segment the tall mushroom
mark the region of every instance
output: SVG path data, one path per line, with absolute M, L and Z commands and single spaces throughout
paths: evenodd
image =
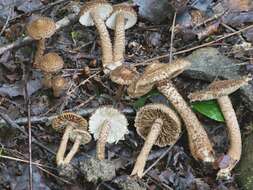
M 128 89 L 128 94 L 133 97 L 141 96 L 145 94 L 155 85 L 156 85 L 158 89 L 172 104 L 183 120 L 187 130 L 190 149 L 193 156 L 196 160 L 200 160 L 204 162 L 212 162 L 215 160 L 214 156 L 214 152 L 210 141 L 206 132 L 197 117 L 180 94 L 169 79 L 175 77 L 184 71 L 185 68 L 190 67 L 191 63 L 183 59 L 179 59 L 169 64 L 164 64 L 156 62 L 148 66 L 145 70 L 142 76 L 135 82 L 130 85 Z
M 116 109 L 106 106 L 108 107 L 103 107 L 99 108 L 94 112 L 90 118 L 89 123 L 89 130 L 94 136 L 94 137 L 97 141 L 97 158 L 100 160 L 104 160 L 105 156 L 105 148 L 106 142 L 111 143 L 117 142 L 124 139 L 124 135 L 128 133 L 128 131 L 127 127 L 128 123 L 126 117 Z
M 56 53 L 46 53 L 41 59 L 40 64 L 40 68 L 41 70 L 44 74 L 44 78 L 43 83 L 45 87 L 50 88 L 52 87 L 52 82 L 53 74 L 57 73 L 58 72 L 63 68 L 64 62 L 62 58 Z
M 26 27 L 27 32 L 30 37 L 36 40 L 37 40 L 37 50 L 35 56 L 33 65 L 35 68 L 39 68 L 39 64 L 40 60 L 44 53 L 45 47 L 45 41 L 46 39 L 51 37 L 55 32 L 56 30 L 56 26 L 55 22 L 51 19 L 47 17 L 38 17 L 38 18 L 30 22 Z
M 235 112 L 232 105 L 230 98 L 227 96 L 229 95 L 248 83 L 252 79 L 248 77 L 244 77 L 244 78 L 236 80 L 227 80 L 215 81 L 208 86 L 206 90 L 199 91 L 194 93 L 192 93 L 188 96 L 191 101 L 202 101 L 206 100 L 217 99 L 219 105 L 224 116 L 227 126 L 230 142 L 230 146 L 228 150 L 227 154 L 230 160 L 228 164 L 225 168 L 220 169 L 217 175 L 218 178 L 224 178 L 226 179 L 230 177 L 230 173 L 231 171 L 239 161 L 241 156 L 242 146 L 241 136 L 240 129 Z
M 113 7 L 113 11 L 110 16 L 106 21 L 106 25 L 111 29 L 115 30 L 115 35 L 113 51 L 113 56 L 114 64 L 111 69 L 114 70 L 116 67 L 121 66 L 124 60 L 125 44 L 125 31 L 135 25 L 137 21 L 137 15 L 135 11 L 130 5 L 126 3 L 121 3 L 123 4 L 114 5 Z
M 57 166 L 63 166 L 68 165 L 78 150 L 81 144 L 86 144 L 91 141 L 91 136 L 88 131 L 87 125 L 88 125 L 87 121 L 82 117 L 74 113 L 70 112 L 66 112 L 56 117 L 52 122 L 52 126 L 55 130 L 60 131 L 64 131 L 64 133 L 57 153 L 56 158 Z M 65 158 L 64 157 L 66 151 L 67 145 L 69 139 L 73 141 L 74 141 L 74 143 L 68 154 L 67 154 Z
M 112 6 L 105 0 L 92 0 L 94 1 L 87 2 L 84 4 L 80 11 L 80 16 L 79 21 L 82 25 L 87 26 L 91 26 L 95 25 L 98 30 L 100 37 L 102 49 L 102 60 L 104 71 L 105 73 L 109 73 L 111 69 L 110 68 L 110 67 L 113 63 L 113 54 L 111 40 L 109 34 L 109 33 L 104 22 L 105 18 L 106 20 L 113 10 Z
M 179 118 L 173 110 L 162 104 L 151 104 L 143 107 L 139 110 L 136 116 L 135 121 L 135 126 L 139 135 L 144 139 L 146 139 L 143 147 L 138 157 L 133 170 L 131 174 L 132 176 L 136 175 L 141 178 L 142 177 L 146 161 L 150 151 L 151 151 L 153 145 L 158 145 L 159 147 L 163 147 L 175 143 L 178 139 L 180 135 L 181 131 L 181 123 Z

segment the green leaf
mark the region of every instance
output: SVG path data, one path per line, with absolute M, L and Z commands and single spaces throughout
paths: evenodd
M 160 95 L 160 93 L 156 90 L 151 90 L 149 93 L 141 97 L 137 100 L 134 102 L 133 106 L 136 110 L 144 106 L 147 100 L 152 97 Z
M 211 100 L 207 101 L 197 102 L 192 103 L 192 106 L 194 110 L 202 114 L 211 119 L 221 122 L 225 122 L 223 115 L 218 104 L 215 100 Z

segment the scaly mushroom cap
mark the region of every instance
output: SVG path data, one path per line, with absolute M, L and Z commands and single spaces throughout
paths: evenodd
M 48 53 L 44 55 L 41 60 L 40 64 L 40 68 L 43 72 L 50 73 L 55 73 L 59 71 L 63 68 L 64 62 L 62 58 L 56 53 Z
M 136 116 L 135 121 L 135 126 L 138 134 L 145 140 L 155 120 L 159 118 L 163 120 L 163 123 L 161 131 L 159 135 L 155 144 L 161 147 L 163 147 L 175 143 L 179 137 L 181 132 L 181 122 L 179 118 L 175 112 L 173 110 L 166 106 L 162 104 L 151 104 L 143 107 L 139 110 Z
M 137 86 L 137 84 L 138 80 L 134 81 L 132 82 L 134 83 L 132 83 L 128 86 L 127 91 L 128 95 L 132 98 L 136 98 L 142 96 L 146 94 L 151 90 L 152 90 L 153 86 L 154 86 L 153 84 L 149 85 L 141 86 Z
M 32 38 L 36 40 L 45 39 L 45 38 L 49 38 L 54 34 L 56 30 L 56 26 L 55 22 L 51 19 L 47 17 L 40 17 L 37 19 L 32 21 L 28 24 L 26 28 L 27 30 L 28 35 Z
M 104 20 L 110 15 L 113 10 L 113 9 L 110 3 L 106 3 L 108 2 L 105 0 L 94 0 L 89 2 L 88 2 L 84 4 L 80 11 L 79 15 L 80 15 L 79 21 L 82 25 L 87 26 L 93 26 L 94 24 L 93 20 L 90 13 L 91 11 L 95 11 L 100 17 L 103 21 Z
M 208 89 L 189 94 L 188 98 L 192 101 L 199 101 L 215 99 L 219 98 L 223 96 L 227 96 L 239 89 L 241 87 L 248 84 L 248 81 L 252 80 L 250 77 L 246 76 L 241 79 L 235 80 L 225 80 L 215 81 L 210 84 L 207 88 Z
M 139 74 L 135 69 L 132 69 L 128 67 L 124 66 L 120 66 L 118 67 L 112 71 L 111 70 L 110 76 L 111 80 L 116 83 L 122 85 L 128 85 L 132 83 L 132 82 L 138 78 Z
M 52 88 L 58 90 L 65 89 L 66 87 L 67 82 L 66 81 L 64 77 L 58 76 L 56 77 L 52 80 Z
M 81 144 L 84 145 L 88 143 L 92 140 L 92 137 L 87 130 L 79 128 L 76 128 L 74 129 L 70 132 L 69 137 L 72 142 L 74 142 L 77 137 L 77 136 L 81 135 L 82 136 L 81 140 Z
M 128 123 L 126 117 L 116 109 L 106 106 L 107 107 L 102 107 L 97 109 L 92 115 L 90 118 L 89 123 L 89 132 L 93 134 L 95 139 L 99 138 L 100 131 L 103 126 L 104 122 L 108 122 L 109 127 L 109 133 L 107 138 L 107 142 L 110 143 L 118 142 L 120 140 L 124 140 L 124 135 L 129 133 L 127 127 Z
M 52 127 L 56 130 L 59 131 L 63 131 L 66 126 L 70 124 L 71 124 L 75 127 L 86 131 L 88 130 L 88 125 L 87 121 L 83 117 L 72 112 L 65 112 L 53 119 L 52 123 Z
M 183 59 L 178 59 L 169 64 L 164 64 L 157 62 L 154 63 L 148 66 L 147 67 L 144 72 L 142 76 L 138 79 L 137 86 L 143 86 L 147 85 L 154 84 L 157 82 L 167 79 L 171 79 L 182 73 L 185 69 L 189 67 L 192 64 L 188 61 Z
M 111 29 L 115 29 L 116 22 L 116 18 L 118 14 L 122 14 L 124 16 L 125 20 L 125 29 L 128 29 L 135 25 L 137 21 L 137 15 L 135 11 L 130 5 L 126 3 L 121 3 L 123 4 L 114 5 L 113 7 L 113 11 L 110 16 L 106 21 L 106 25 Z

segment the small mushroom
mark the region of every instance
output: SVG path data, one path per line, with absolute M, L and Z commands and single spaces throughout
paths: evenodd
M 190 67 L 191 63 L 183 59 L 179 59 L 169 64 L 164 64 L 156 62 L 146 67 L 145 71 L 141 77 L 135 82 L 131 84 L 128 88 L 128 94 L 132 97 L 137 97 L 146 94 L 155 84 L 157 88 L 172 104 L 181 117 L 185 124 L 188 133 L 188 137 L 190 149 L 193 156 L 196 160 L 200 160 L 206 162 L 212 162 L 215 160 L 214 156 L 214 152 L 210 141 L 206 132 L 197 117 L 180 94 L 174 86 L 170 80 L 171 79 L 184 71 L 185 68 Z
M 95 25 L 98 30 L 100 37 L 102 49 L 102 61 L 105 73 L 109 73 L 111 68 L 107 67 L 113 63 L 113 56 L 111 40 L 109 34 L 109 33 L 104 22 L 105 19 L 110 15 L 113 10 L 112 6 L 105 0 L 94 0 L 84 4 L 80 11 L 80 16 L 79 21 L 82 25 L 87 26 L 91 26 Z
M 218 173 L 216 177 L 226 179 L 230 178 L 230 173 L 235 166 L 239 161 L 241 156 L 242 146 L 241 136 L 240 129 L 235 112 L 232 105 L 230 98 L 227 96 L 229 95 L 237 90 L 241 87 L 247 84 L 252 79 L 248 77 L 244 77 L 244 78 L 236 80 L 227 80 L 215 81 L 208 86 L 206 90 L 198 91 L 199 92 L 192 93 L 188 96 L 191 101 L 202 101 L 206 100 L 217 99 L 218 102 L 225 119 L 227 126 L 229 137 L 230 142 L 230 146 L 228 150 L 227 155 L 230 159 L 229 164 L 225 168 L 221 168 Z
M 40 17 L 30 22 L 26 27 L 28 35 L 32 38 L 36 40 L 37 40 L 37 50 L 35 55 L 34 62 L 33 66 L 36 68 L 39 68 L 39 64 L 40 60 L 44 53 L 45 47 L 45 39 L 49 38 L 54 34 L 56 30 L 56 26 L 55 22 L 51 19 L 47 17 Z
M 64 131 L 64 133 L 57 153 L 56 158 L 57 166 L 68 165 L 78 150 L 81 144 L 86 144 L 90 142 L 91 140 L 91 136 L 88 132 L 88 127 L 87 129 L 88 124 L 86 120 L 82 117 L 74 113 L 70 112 L 66 112 L 56 117 L 52 122 L 52 126 L 55 130 L 60 131 Z M 67 145 L 69 139 L 73 141 L 74 141 L 74 143 L 68 154 L 67 154 L 65 158 L 64 157 L 66 151 Z
M 65 78 L 61 76 L 56 76 L 56 77 L 52 79 L 52 85 L 53 93 L 55 97 L 60 97 L 62 94 L 67 88 L 67 82 Z
M 113 70 L 117 67 L 121 65 L 122 65 L 124 59 L 125 45 L 125 30 L 130 28 L 136 24 L 137 20 L 137 15 L 134 9 L 127 3 L 121 3 L 123 4 L 114 5 L 113 7 L 113 11 L 110 16 L 106 21 L 106 25 L 111 29 L 115 30 L 115 35 L 113 52 L 113 56 L 114 64 L 110 66 L 111 70 Z
M 135 121 L 135 126 L 138 134 L 144 139 L 146 139 L 143 147 L 138 157 L 133 170 L 131 174 L 133 176 L 137 175 L 138 177 L 142 178 L 145 165 L 148 155 L 151 150 L 153 145 L 158 145 L 159 147 L 163 147 L 175 143 L 178 139 L 180 135 L 181 131 L 181 123 L 179 118 L 175 112 L 171 109 L 164 105 L 160 104 L 151 104 L 143 107 L 139 110 L 136 116 Z
M 52 87 L 52 82 L 53 74 L 57 73 L 58 72 L 63 68 L 64 62 L 62 58 L 56 53 L 46 53 L 41 59 L 40 64 L 40 68 L 44 75 L 43 83 L 45 87 L 50 88 Z
M 117 142 L 124 139 L 124 135 L 128 133 L 128 131 L 127 127 L 128 123 L 126 117 L 116 109 L 106 106 L 108 107 L 103 107 L 99 108 L 94 112 L 90 118 L 89 123 L 89 132 L 93 134 L 95 139 L 98 140 L 97 143 L 97 158 L 100 160 L 104 160 L 105 156 L 105 146 L 106 142 L 111 143 Z

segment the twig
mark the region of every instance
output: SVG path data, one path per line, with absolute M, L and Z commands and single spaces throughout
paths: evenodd
M 0 55 L 9 50 L 16 48 L 21 47 L 30 43 L 34 40 L 33 39 L 27 36 L 25 38 L 16 40 L 12 43 L 1 46 L 0 47 Z M 75 14 L 71 14 L 67 16 L 66 16 L 62 19 L 56 22 L 56 27 L 57 31 L 71 24 L 76 22 L 77 20 L 77 15 Z
M 1 36 L 4 32 L 9 22 L 10 18 L 12 14 L 12 8 L 10 8 L 10 12 L 8 16 L 4 25 L 1 30 L 0 35 Z
M 28 133 L 22 128 L 6 114 L 5 114 L 1 112 L 0 111 L 0 116 L 2 119 L 0 120 L 2 123 L 3 124 L 7 124 L 13 128 L 17 129 L 18 130 L 24 134 L 24 135 L 28 137 Z M 46 146 L 41 143 L 36 139 L 33 136 L 32 141 L 33 143 L 46 150 L 50 153 L 54 155 L 55 155 L 57 154 Z M 26 118 L 22 118 L 24 122 L 21 124 L 26 124 L 27 122 L 27 118 L 25 117 Z M 32 117 L 31 120 L 32 122 Z
M 190 52 L 192 51 L 200 48 L 209 46 L 219 41 L 235 35 L 236 35 L 245 31 L 253 28 L 253 25 L 250 25 L 246 27 L 237 31 L 230 33 L 213 41 L 209 42 L 196 46 L 193 47 L 188 49 L 178 51 L 173 54 L 175 55 L 179 55 L 185 53 Z M 142 66 L 150 64 L 150 62 L 163 58 L 170 56 L 170 53 L 166 53 L 166 54 L 152 58 L 151 58 L 139 63 L 131 64 L 134 66 Z
M 41 117 L 35 116 L 31 117 L 31 123 L 47 123 L 52 121 L 58 115 L 52 115 L 54 116 L 46 117 L 48 116 Z M 77 111 L 75 109 L 75 113 L 83 116 L 87 116 L 94 112 L 97 109 L 95 108 L 84 108 L 86 109 L 81 109 Z M 22 125 L 27 123 L 27 119 L 28 118 L 24 117 L 13 121 L 12 122 L 16 127 L 14 128 L 18 128 L 20 131 L 20 126 L 16 125 L 18 124 Z M 135 113 L 133 109 L 130 108 L 126 108 L 121 111 L 126 114 L 131 114 Z M 0 111 L 0 115 L 3 119 L 0 120 L 0 124 L 4 124 L 8 123 L 9 125 L 9 122 L 5 120 L 2 116 L 2 114 Z M 67 111 L 72 111 L 72 109 L 71 109 Z M 22 131 L 23 133 L 23 130 Z M 27 133 L 26 134 L 27 136 Z
M 175 12 L 174 14 L 172 26 L 171 33 L 170 49 L 170 55 L 169 59 L 170 57 L 169 61 L 171 64 L 173 57 L 173 47 L 174 35 L 175 25 L 176 17 L 177 13 Z

